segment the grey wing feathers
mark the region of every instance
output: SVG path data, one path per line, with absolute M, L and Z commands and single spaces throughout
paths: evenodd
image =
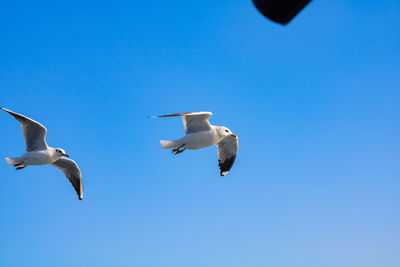
M 73 186 L 80 200 L 82 200 L 83 196 L 83 187 L 81 174 L 80 170 L 75 161 L 65 158 L 61 158 L 51 164 L 55 167 L 63 172 L 65 176 L 66 176 Z
M 27 152 L 39 149 L 46 149 L 47 147 L 45 137 L 47 130 L 44 126 L 37 122 L 27 117 L 4 108 L 0 108 L 13 116 L 21 125 L 23 130 L 24 138 L 25 136 L 26 150 Z
M 194 115 L 204 113 L 209 113 L 211 112 L 184 112 L 182 113 L 166 114 L 167 115 L 152 116 L 155 117 L 170 117 L 181 116 Z M 211 116 L 213 114 L 210 114 L 210 115 Z
M 184 125 L 185 131 L 186 134 L 191 133 L 199 132 L 200 131 L 207 131 L 211 129 L 211 125 L 208 121 L 209 117 L 213 114 L 210 112 L 186 112 L 184 113 L 177 113 L 165 115 L 157 116 L 155 117 L 169 117 L 182 116 L 182 120 Z
M 220 170 L 220 174 L 221 176 L 225 176 L 229 171 L 232 167 L 235 161 L 238 150 L 238 139 L 232 136 L 228 136 L 218 143 L 218 158 Z

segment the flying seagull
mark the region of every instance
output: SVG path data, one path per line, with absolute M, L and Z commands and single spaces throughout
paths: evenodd
M 186 149 L 194 150 L 214 145 L 218 146 L 218 156 L 220 172 L 220 175 L 223 176 L 227 174 L 233 165 L 238 151 L 238 139 L 236 135 L 231 132 L 228 128 L 221 126 L 214 126 L 210 124 L 208 120 L 212 113 L 210 112 L 188 112 L 184 113 L 179 113 L 157 116 L 151 116 L 151 118 L 181 116 L 185 130 L 186 135 L 182 138 L 174 141 L 168 141 L 160 140 L 163 149 L 172 149 L 172 153 L 176 155 L 183 152 Z
M 43 125 L 27 117 L 4 108 L 0 108 L 10 114 L 21 124 L 26 144 L 26 153 L 20 157 L 10 158 L 6 158 L 7 163 L 12 166 L 17 167 L 16 170 L 20 170 L 29 165 L 43 165 L 50 164 L 52 165 L 64 173 L 75 189 L 80 200 L 82 200 L 83 194 L 82 178 L 80 170 L 75 161 L 63 157 L 69 157 L 62 148 L 48 147 L 45 138 L 47 130 Z

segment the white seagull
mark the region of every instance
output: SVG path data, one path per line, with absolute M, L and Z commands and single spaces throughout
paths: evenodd
M 50 164 L 63 172 L 75 189 L 80 200 L 82 200 L 83 194 L 82 178 L 80 170 L 75 161 L 63 157 L 69 157 L 63 149 L 48 147 L 45 138 L 47 130 L 43 125 L 27 117 L 4 108 L 0 108 L 12 115 L 21 124 L 25 140 L 27 152 L 20 157 L 10 158 L 6 158 L 7 163 L 12 166 L 17 167 L 16 170 L 20 170 L 29 165 L 43 165 Z
M 210 124 L 208 120 L 212 113 L 210 112 L 188 112 L 184 113 L 179 113 L 157 116 L 151 116 L 151 118 L 181 116 L 185 130 L 186 135 L 182 138 L 174 141 L 168 141 L 160 140 L 163 149 L 172 149 L 172 153 L 176 155 L 183 152 L 186 149 L 194 150 L 214 145 L 218 146 L 218 156 L 220 171 L 220 175 L 223 176 L 227 174 L 233 165 L 238 151 L 238 139 L 236 135 L 232 133 L 229 129 L 223 126 L 214 126 Z

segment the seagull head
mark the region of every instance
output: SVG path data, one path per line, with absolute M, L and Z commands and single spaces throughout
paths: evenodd
M 58 155 L 59 157 L 66 156 L 64 157 L 69 157 L 68 153 L 67 155 L 66 153 L 63 149 L 59 148 L 56 148 L 55 151 L 56 155 Z
M 223 138 L 228 137 L 226 136 L 231 136 L 235 138 L 237 138 L 237 136 L 231 132 L 228 128 L 221 126 L 219 127 L 218 128 L 218 134 Z

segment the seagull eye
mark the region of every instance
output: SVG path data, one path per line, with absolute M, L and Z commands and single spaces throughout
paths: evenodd
M 225 132 L 229 132 L 229 130 L 225 130 Z

